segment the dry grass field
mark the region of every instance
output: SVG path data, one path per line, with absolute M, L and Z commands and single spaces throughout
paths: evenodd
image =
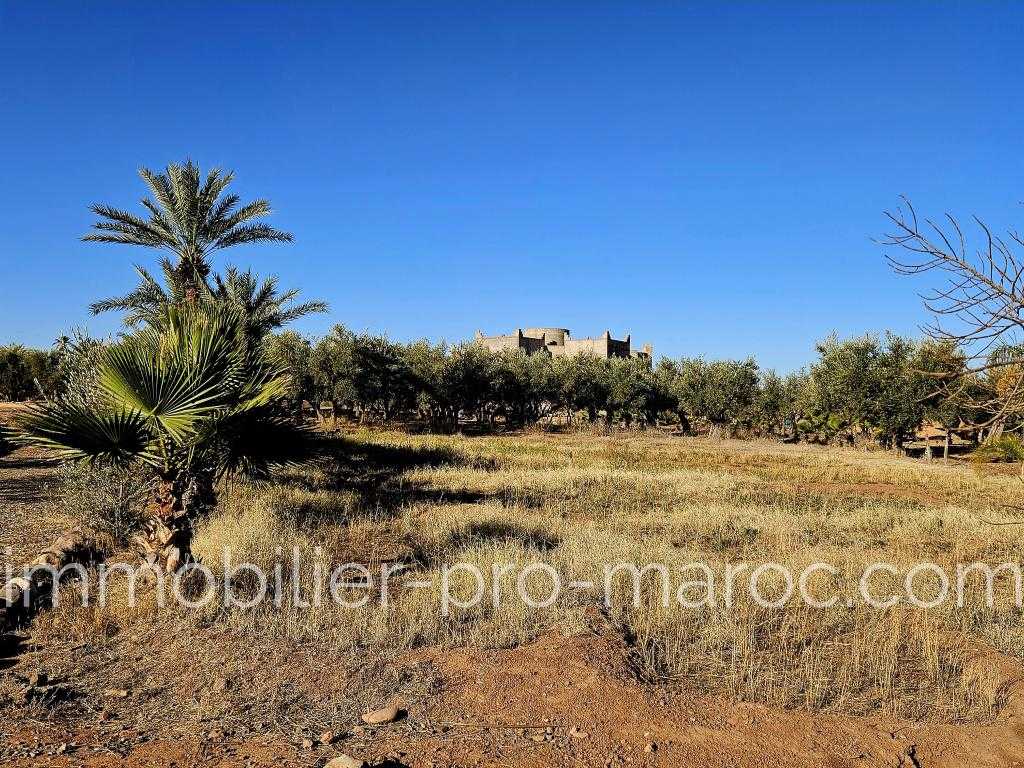
M 218 514 L 203 524 L 194 546 L 200 558 L 220 577 L 224 553 L 295 580 L 307 602 L 318 573 L 345 563 L 400 567 L 385 595 L 350 586 L 347 596 L 374 595 L 359 607 L 305 606 L 289 586 L 277 593 L 279 606 L 231 607 L 220 596 L 198 609 L 159 605 L 150 591 L 129 607 L 126 585 L 117 581 L 107 605 L 82 607 L 72 598 L 41 614 L 7 652 L 0 694 L 5 707 L 6 765 L 184 765 L 212 756 L 223 765 L 320 765 L 342 751 L 380 765 L 959 765 L 1007 765 L 1024 756 L 1016 729 L 1024 633 L 1010 578 L 997 578 L 994 605 L 985 606 L 983 580 L 970 578 L 965 605 L 869 607 L 858 598 L 858 580 L 868 564 L 885 561 L 897 569 L 874 580 L 876 595 L 900 594 L 906 568 L 932 562 L 956 580 L 956 564 L 1022 562 L 1021 526 L 1021 481 L 998 467 L 919 462 L 878 452 L 637 434 L 526 434 L 488 437 L 424 436 L 355 429 L 333 437 L 330 457 L 313 467 L 281 472 L 270 485 L 226 487 Z M 732 603 L 681 608 L 674 591 L 690 563 L 704 562 L 719 580 L 727 565 L 777 563 L 798 573 L 814 562 L 836 567 L 807 581 L 808 592 L 832 607 L 811 607 L 795 597 L 779 608 L 757 605 L 739 578 Z M 5 514 L 0 539 L 18 562 L 72 517 L 36 459 L 17 453 L 0 467 Z M 611 578 L 609 600 L 604 593 L 607 563 L 662 564 L 671 578 L 672 600 L 664 606 L 658 573 L 644 574 L 639 600 L 623 574 Z M 484 601 L 442 615 L 441 594 L 469 597 L 476 583 L 454 563 L 474 564 L 488 576 Z M 360 729 L 359 714 L 398 698 L 410 715 L 386 729 Z M 551 575 L 535 567 L 517 584 L 523 567 L 547 563 L 564 581 L 595 585 L 563 588 L 553 605 L 533 608 L 514 596 L 521 587 L 538 602 L 550 593 Z M 60 684 L 54 697 L 26 701 L 24 679 L 39 671 Z M 923 572 L 913 583 L 922 600 L 937 593 L 936 574 Z M 774 600 L 786 586 L 778 573 L 767 573 L 760 586 Z

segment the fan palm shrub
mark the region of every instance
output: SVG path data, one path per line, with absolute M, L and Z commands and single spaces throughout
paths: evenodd
M 195 524 L 215 506 L 218 481 L 228 476 L 266 477 L 273 466 L 297 461 L 309 455 L 312 443 L 311 433 L 278 414 L 275 405 L 290 383 L 286 371 L 267 361 L 259 345 L 249 344 L 242 314 L 228 306 L 184 303 L 165 307 L 159 323 L 136 330 L 106 350 L 99 361 L 93 398 L 56 398 L 52 402 L 33 405 L 18 425 L 20 441 L 49 448 L 57 458 L 93 464 L 123 466 L 136 463 L 151 472 L 154 482 L 145 506 L 143 528 L 136 538 L 142 556 L 151 567 L 173 572 L 192 560 L 191 543 Z
M 987 441 L 977 448 L 971 455 L 972 460 L 980 463 L 999 462 L 1024 462 L 1024 442 L 1019 435 L 1012 434 L 997 437 Z

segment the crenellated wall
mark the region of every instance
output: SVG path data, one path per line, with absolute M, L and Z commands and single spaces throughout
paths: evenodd
M 601 358 L 622 358 L 637 357 L 650 361 L 652 354 L 651 344 L 645 344 L 641 350 L 632 351 L 630 335 L 623 340 L 613 339 L 607 330 L 602 336 L 573 339 L 569 329 L 550 327 L 536 327 L 524 329 L 517 329 L 515 333 L 507 335 L 486 336 L 478 330 L 475 336 L 475 342 L 493 351 L 520 349 L 529 354 L 544 352 L 553 356 L 570 357 L 580 354 L 590 355 Z

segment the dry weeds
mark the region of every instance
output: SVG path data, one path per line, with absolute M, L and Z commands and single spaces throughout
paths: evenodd
M 601 582 L 603 562 L 661 562 L 674 569 L 696 560 L 709 564 L 778 562 L 798 569 L 817 561 L 835 564 L 853 583 L 866 564 L 880 560 L 897 564 L 1022 561 L 1019 527 L 991 525 L 991 521 L 1013 521 L 1021 483 L 1015 478 L 962 465 L 925 464 L 881 453 L 645 436 L 524 435 L 477 438 L 416 436 L 393 432 L 355 431 L 335 459 L 314 469 L 284 472 L 270 488 L 233 487 L 195 542 L 198 554 L 216 571 L 226 546 L 237 561 L 290 572 L 293 547 L 303 553 L 298 581 L 308 586 L 314 569 L 349 562 L 406 564 L 404 578 L 439 583 L 444 565 L 469 561 L 489 573 L 493 564 L 545 562 L 573 578 Z M 600 595 L 572 591 L 551 608 L 531 608 L 514 598 L 440 616 L 437 589 L 409 589 L 394 587 L 385 606 L 374 600 L 360 608 L 298 607 L 284 594 L 284 608 L 233 609 L 216 602 L 194 613 L 143 605 L 84 609 L 67 605 L 37 620 L 36 639 L 45 645 L 89 648 L 96 677 L 137 692 L 174 677 L 174 665 L 188 664 L 199 683 L 174 693 L 197 721 L 229 712 L 251 711 L 249 728 L 273 721 L 281 730 L 327 727 L 352 715 L 317 708 L 319 690 L 303 690 L 302 665 L 329 662 L 340 670 L 333 683 L 355 706 L 415 684 L 379 674 L 398 653 L 421 646 L 515 647 L 554 625 L 568 633 L 582 631 L 584 612 Z M 1024 660 L 1021 615 L 1004 590 L 993 610 L 978 605 L 878 610 L 859 605 L 817 609 L 795 604 L 772 610 L 741 601 L 730 610 L 664 608 L 653 590 L 634 608 L 624 585 L 617 582 L 617 600 L 606 613 L 632 645 L 636 672 L 654 685 L 680 686 L 776 706 L 954 721 L 987 720 L 998 710 L 1004 691 L 971 659 L 978 641 Z M 222 676 L 253 679 L 245 702 L 213 685 Z M 39 663 L 60 667 L 59 653 L 42 653 Z M 844 580 L 838 578 L 816 584 L 826 595 Z M 502 577 L 506 595 L 515 589 L 515 574 Z M 543 595 L 547 581 L 542 575 L 529 585 Z M 81 662 L 72 653 L 65 667 Z

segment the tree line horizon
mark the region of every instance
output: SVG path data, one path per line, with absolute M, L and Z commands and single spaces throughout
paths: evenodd
M 190 160 L 159 173 L 144 168 L 139 173 L 156 199 L 142 199 L 148 219 L 108 205 L 90 206 L 100 218 L 84 241 L 151 247 L 164 252 L 159 261 L 161 276 L 137 264 L 138 287 L 124 296 L 101 299 L 90 305 L 93 313 L 121 311 L 127 331 L 159 325 L 167 306 L 228 306 L 240 315 L 246 340 L 286 373 L 288 386 L 282 401 L 297 414 L 303 401 L 318 410 L 322 402 L 367 422 L 415 421 L 434 431 L 454 431 L 467 420 L 487 427 L 599 422 L 628 427 L 674 424 L 685 432 L 781 437 L 822 443 L 871 439 L 886 447 L 898 447 L 928 421 L 951 432 L 965 426 L 987 436 L 1022 430 L 1022 347 L 1004 339 L 1020 327 L 1020 315 L 1005 310 L 1024 304 L 1016 294 L 1013 250 L 979 223 L 986 235 L 988 272 L 971 264 L 960 225 L 949 217 L 953 237 L 929 220 L 922 227 L 912 207 L 885 214 L 897 229 L 879 241 L 920 257 L 904 263 L 887 256 L 897 272 L 913 274 L 938 269 L 953 274 L 951 287 L 924 298 L 934 317 L 974 321 L 958 334 L 936 324 L 926 327 L 923 339 L 875 332 L 840 340 L 834 333 L 815 345 L 815 360 L 787 376 L 761 367 L 755 359 L 661 358 L 651 367 L 643 361 L 586 357 L 554 358 L 515 351 L 491 352 L 472 342 L 391 341 L 385 334 L 356 333 L 339 324 L 322 337 L 309 337 L 284 328 L 295 319 L 330 309 L 323 301 L 298 301 L 299 290 L 280 291 L 277 276 L 264 279 L 230 265 L 221 274 L 212 270 L 212 253 L 242 243 L 288 243 L 292 236 L 261 221 L 272 212 L 268 200 L 258 200 L 240 207 L 238 196 L 225 192 L 234 175 L 214 168 L 205 179 Z M 0 399 L 60 398 L 65 382 L 83 379 L 76 367 L 93 365 L 117 339 L 96 340 L 76 331 L 45 351 L 15 344 L 0 347 Z M 967 349 L 981 340 L 982 354 Z
M 710 432 L 727 436 L 777 437 L 819 443 L 875 439 L 884 447 L 898 447 L 928 421 L 953 431 L 976 422 L 984 409 L 978 401 L 1007 387 L 1001 375 L 978 376 L 959 396 L 937 389 L 938 384 L 965 372 L 968 357 L 948 342 L 910 338 L 886 332 L 841 339 L 833 334 L 816 344 L 817 359 L 807 367 L 783 376 L 760 366 L 755 359 L 661 358 L 652 366 L 644 360 L 579 356 L 558 358 L 515 350 L 492 352 L 472 342 L 394 342 L 382 334 L 356 333 L 339 324 L 321 338 L 286 330 L 267 333 L 260 341 L 268 356 L 289 370 L 286 406 L 297 414 L 303 404 L 317 412 L 322 404 L 362 422 L 386 424 L 416 422 L 433 431 L 452 432 L 468 420 L 486 428 L 603 423 L 627 428 L 675 424 L 684 433 Z M 0 348 L 0 400 L 26 400 L 39 396 L 36 379 L 45 393 L 57 393 L 71 370 L 112 342 L 80 336 L 62 339 L 49 351 L 14 345 Z M 1016 421 L 1006 419 L 1004 430 L 1017 428 Z

